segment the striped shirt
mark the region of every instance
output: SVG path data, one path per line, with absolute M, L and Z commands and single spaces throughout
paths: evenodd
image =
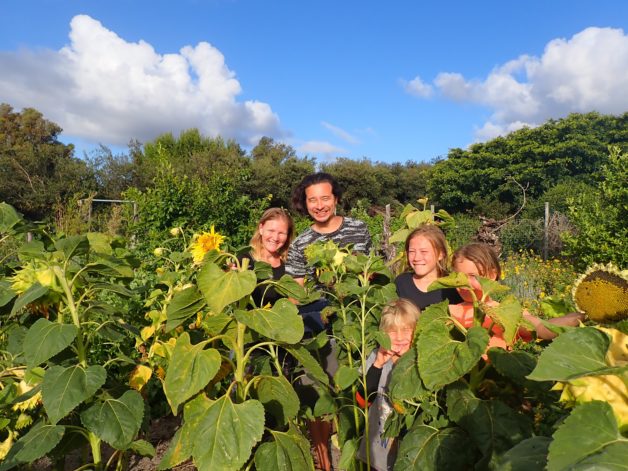
M 306 247 L 318 241 L 326 242 L 331 240 L 340 247 L 344 247 L 351 244 L 353 251 L 360 252 L 368 254 L 372 246 L 371 239 L 367 226 L 363 221 L 348 217 L 344 217 L 340 226 L 336 231 L 324 234 L 315 231 L 311 227 L 307 229 L 294 240 L 289 248 L 286 263 L 286 273 L 296 278 L 301 278 L 306 277 L 313 278 L 315 271 L 313 267 L 308 267 L 304 251 Z

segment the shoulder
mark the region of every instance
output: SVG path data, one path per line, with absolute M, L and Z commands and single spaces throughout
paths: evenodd
M 350 228 L 358 230 L 368 230 L 368 226 L 367 225 L 364 221 L 350 217 L 344 217 L 343 220 L 342 227 Z
M 412 283 L 412 276 L 413 276 L 412 272 L 406 272 L 397 276 L 394 281 L 397 286 L 406 286 Z
M 319 235 L 309 227 L 301 233 L 291 242 L 290 248 L 303 248 L 314 242 Z

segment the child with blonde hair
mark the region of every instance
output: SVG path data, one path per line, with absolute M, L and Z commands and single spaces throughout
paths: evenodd
M 359 459 L 366 463 L 367 439 L 369 443 L 370 468 L 380 471 L 392 470 L 396 458 L 397 444 L 395 439 L 383 437 L 386 420 L 392 411 L 392 406 L 388 399 L 388 384 L 393 367 L 399 358 L 411 348 L 417 321 L 421 311 L 411 302 L 405 299 L 399 299 L 386 305 L 382 312 L 379 329 L 389 335 L 391 342 L 390 350 L 381 346 L 372 352 L 367 359 L 365 367 L 367 371 L 366 380 L 366 394 L 357 393 L 358 404 L 362 407 L 369 401 L 368 415 L 369 419 L 368 437 L 363 437 L 358 454 Z

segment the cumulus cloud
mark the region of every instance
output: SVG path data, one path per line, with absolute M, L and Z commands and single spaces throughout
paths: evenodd
M 347 150 L 336 146 L 330 143 L 323 141 L 307 141 L 300 145 L 297 149 L 298 151 L 303 153 L 317 156 L 321 156 L 325 158 L 331 157 L 335 155 L 347 154 Z
M 468 80 L 458 73 L 439 73 L 433 84 L 443 96 L 454 101 L 476 103 L 492 109 L 493 113 L 488 122 L 476 130 L 476 137 L 482 141 L 527 126 L 535 126 L 549 119 L 562 117 L 572 112 L 584 113 L 594 111 L 606 114 L 619 114 L 628 111 L 628 37 L 622 29 L 590 27 L 567 39 L 554 39 L 547 44 L 541 57 L 523 55 L 494 69 L 482 80 Z
M 0 101 L 9 103 L 16 108 L 33 107 L 61 126 L 66 134 L 110 145 L 126 145 L 130 139 L 150 140 L 165 132 L 177 133 L 188 128 L 198 128 L 203 134 L 235 139 L 243 144 L 254 144 L 263 136 L 279 138 L 285 135 L 280 126 L 278 117 L 267 103 L 253 100 L 237 101 L 241 86 L 234 72 L 229 69 L 221 52 L 206 41 L 193 46 L 185 46 L 178 53 L 159 54 L 145 40 L 134 43 L 126 41 L 89 16 L 79 15 L 71 19 L 70 44 L 58 51 L 24 51 L 0 53 Z
M 433 93 L 433 87 L 429 84 L 425 83 L 420 77 L 421 76 L 417 76 L 410 81 L 402 80 L 400 82 L 405 91 L 410 94 L 422 98 L 429 98 Z
M 323 121 L 321 125 L 330 131 L 334 135 L 350 144 L 358 144 L 361 142 L 357 138 L 348 132 L 341 128 L 333 125 L 327 122 Z

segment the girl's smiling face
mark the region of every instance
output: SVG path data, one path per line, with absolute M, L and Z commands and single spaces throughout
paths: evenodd
M 438 277 L 438 262 L 442 260 L 444 255 L 438 252 L 432 244 L 429 239 L 421 235 L 415 237 L 409 242 L 407 254 L 408 263 L 418 278 L 422 278 L 426 276 L 431 276 Z

